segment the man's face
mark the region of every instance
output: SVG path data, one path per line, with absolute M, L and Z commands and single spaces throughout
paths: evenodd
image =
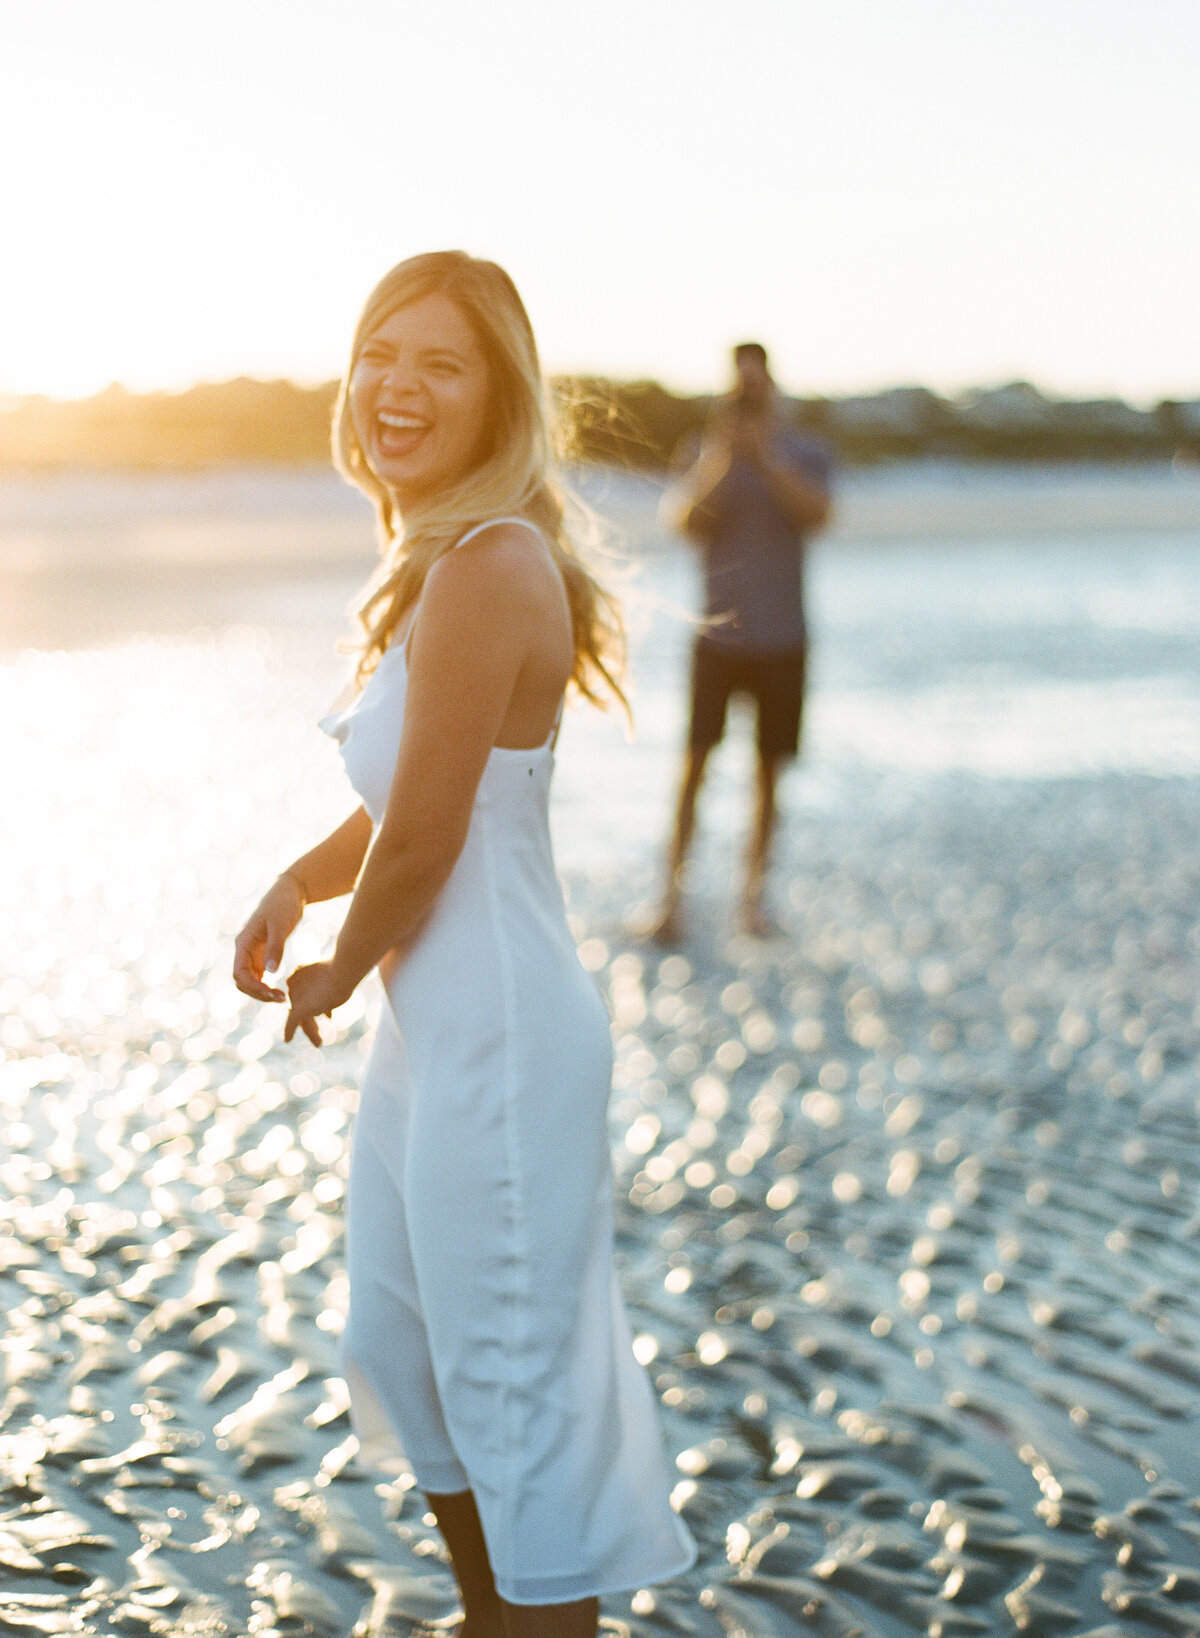
M 771 378 L 764 362 L 754 354 L 747 354 L 737 360 L 735 367 L 736 376 L 735 395 L 742 407 L 759 412 L 766 407 L 770 400 L 772 387 Z

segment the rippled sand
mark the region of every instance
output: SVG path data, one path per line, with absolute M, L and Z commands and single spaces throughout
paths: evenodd
M 643 741 L 632 749 L 582 719 L 569 725 L 556 817 L 582 955 L 611 1003 L 619 1066 L 612 1107 L 623 1284 L 679 1469 L 676 1501 L 703 1549 L 691 1576 L 605 1607 L 636 1634 L 1131 1634 L 1200 1633 L 1200 1288 L 1197 1283 L 1199 780 L 1186 755 L 1152 775 L 1134 753 L 1067 778 L 981 770 L 979 757 L 875 757 L 837 737 L 836 692 L 962 690 L 962 676 L 918 635 L 907 654 L 882 623 L 835 621 L 853 566 L 826 587 L 825 736 L 793 786 L 778 873 L 779 940 L 741 941 L 725 932 L 741 770 L 734 747 L 717 780 L 689 903 L 694 935 L 675 952 L 649 949 L 628 928 L 649 896 L 679 703 L 668 685 L 678 645 L 642 653 Z M 35 1633 L 378 1634 L 453 1628 L 454 1592 L 418 1493 L 359 1470 L 335 1357 L 345 1298 L 340 1236 L 346 1148 L 371 994 L 343 1009 L 326 1049 L 279 1045 L 279 1014 L 243 1003 L 227 979 L 227 941 L 265 878 L 349 805 L 332 752 L 310 726 L 335 687 L 335 607 L 316 608 L 303 617 L 13 656 L 3 672 L 9 878 L 0 912 L 0 1241 L 6 1386 L 0 1425 L 0 1630 Z M 1070 642 L 1014 615 L 1028 646 L 1018 684 L 1050 698 L 1073 673 Z M 1120 639 L 1164 689 L 1195 689 L 1185 638 L 1160 625 Z M 298 940 L 297 960 L 321 947 L 328 915 Z

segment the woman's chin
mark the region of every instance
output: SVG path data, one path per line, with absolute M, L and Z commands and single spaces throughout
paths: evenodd
M 426 459 L 413 456 L 406 457 L 390 456 L 373 450 L 370 460 L 371 469 L 380 482 L 393 493 L 401 504 L 418 499 L 437 490 L 442 485 L 435 466 Z
M 383 463 L 378 467 L 372 466 L 380 482 L 389 490 L 401 512 L 429 504 L 453 489 L 471 471 L 470 467 L 448 471 L 432 468 L 417 470 L 401 467 L 400 463 Z

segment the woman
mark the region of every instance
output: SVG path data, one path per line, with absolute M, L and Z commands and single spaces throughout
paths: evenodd
M 605 1008 L 574 952 L 552 859 L 546 812 L 553 746 L 567 682 L 593 700 L 602 686 L 622 698 L 607 658 L 621 635 L 617 611 L 572 549 L 553 477 L 546 402 L 532 330 L 515 287 L 498 266 L 452 251 L 417 257 L 391 270 L 366 302 L 335 415 L 335 460 L 376 504 L 385 545 L 383 566 L 362 607 L 366 638 L 354 703 L 324 724 L 338 739 L 362 808 L 275 882 L 239 937 L 234 974 L 242 991 L 265 1001 L 286 998 L 266 982 L 307 903 L 353 893 L 333 956 L 290 975 L 285 1040 L 298 1029 L 319 1044 L 319 1025 L 378 964 L 387 998 L 361 1092 L 349 1187 L 347 1256 L 351 1294 L 342 1358 L 365 1462 L 409 1461 L 444 1534 L 463 1596 L 466 1637 L 594 1634 L 600 1595 L 676 1576 L 694 1560 L 692 1541 L 668 1504 L 669 1480 L 649 1384 L 632 1356 L 629 1329 L 612 1274 L 612 1184 L 604 1121 L 612 1054 Z

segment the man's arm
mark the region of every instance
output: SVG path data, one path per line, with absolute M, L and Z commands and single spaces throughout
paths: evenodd
M 720 489 L 729 471 L 733 455 L 733 448 L 728 426 L 724 420 L 714 418 L 707 429 L 697 455 L 681 476 L 669 485 L 662 499 L 660 517 L 664 527 L 687 536 L 700 544 L 709 541 L 720 520 Z
M 828 483 L 823 475 L 801 469 L 797 463 L 780 456 L 772 441 L 768 427 L 752 435 L 751 447 L 748 451 L 768 485 L 774 498 L 797 529 L 807 532 L 824 526 L 830 518 L 832 509 Z
M 812 476 L 801 472 L 768 452 L 759 466 L 775 498 L 797 529 L 807 532 L 824 526 L 829 520 L 832 510 L 830 494 L 827 488 Z

